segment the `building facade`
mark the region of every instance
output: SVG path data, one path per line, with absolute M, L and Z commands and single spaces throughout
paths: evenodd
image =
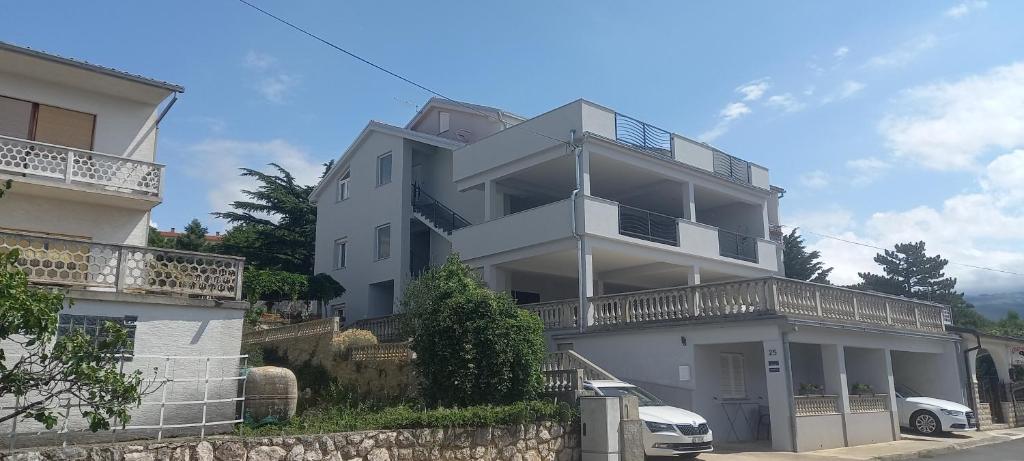
M 163 412 L 152 399 L 189 400 L 236 397 L 237 381 L 216 381 L 204 398 L 203 377 L 239 373 L 241 332 L 246 303 L 241 302 L 242 258 L 146 248 L 150 213 L 163 200 L 164 166 L 157 162 L 157 138 L 160 121 L 184 90 L 178 85 L 6 43 L 0 42 L 0 182 L 12 181 L 13 186 L 0 201 L 0 251 L 19 251 L 18 267 L 26 272 L 31 283 L 67 290 L 68 307 L 60 314 L 58 336 L 76 328 L 94 336 L 106 320 L 126 326 L 134 340 L 123 366 L 125 371 L 142 370 L 147 380 L 166 383 L 135 412 L 132 424 L 153 427 L 184 424 L 197 431 L 204 427 L 196 418 L 197 406 L 177 405 Z M 208 407 L 209 421 L 235 419 L 235 401 L 224 401 Z M 16 360 L 20 351 L 13 344 L 3 344 L 8 360 Z M 17 405 L 4 395 L 0 406 Z M 81 429 L 81 421 L 74 420 L 69 430 Z M 8 421 L 2 431 L 15 434 Z M 24 421 L 18 431 L 34 429 Z

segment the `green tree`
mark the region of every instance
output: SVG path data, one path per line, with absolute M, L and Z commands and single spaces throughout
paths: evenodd
M 183 232 L 174 239 L 173 246 L 176 249 L 185 251 L 202 252 L 208 251 L 209 243 L 206 239 L 208 232 L 208 228 L 202 225 L 198 219 L 194 218 L 185 227 Z
M 0 423 L 10 420 L 32 419 L 44 424 L 48 428 L 53 428 L 63 415 L 56 406 L 69 399 L 92 431 L 111 428 L 111 422 L 127 423 L 130 419 L 129 410 L 140 405 L 142 396 L 150 390 L 141 390 L 142 375 L 140 371 L 124 374 L 119 371 L 121 358 L 118 353 L 130 345 L 126 330 L 108 321 L 102 328 L 101 339 L 95 340 L 79 329 L 73 329 L 65 334 L 57 335 L 59 314 L 70 301 L 61 292 L 30 286 L 27 275 L 16 266 L 19 256 L 18 249 L 0 253 L 0 344 L 5 344 L 0 350 L 0 396 L 16 398 L 21 404 L 18 408 L 0 408 Z M 9 182 L 0 187 L 0 194 L 11 187 Z
M 167 238 L 160 234 L 159 230 L 155 227 L 150 226 L 148 231 L 147 246 L 154 248 L 173 248 L 173 240 Z
M 955 292 L 956 278 L 945 277 L 944 269 L 949 262 L 939 255 L 927 256 L 925 242 L 920 241 L 915 243 L 906 243 L 896 244 L 893 250 L 885 250 L 875 256 L 874 261 L 882 267 L 885 275 L 863 272 L 858 274 L 863 281 L 855 287 L 889 294 L 924 300 L 949 304 L 961 294 Z
M 431 269 L 410 284 L 403 297 L 405 312 L 403 330 L 413 338 L 412 348 L 417 355 L 416 366 L 420 382 L 420 394 L 429 406 L 464 406 L 482 404 L 503 404 L 535 398 L 542 386 L 541 365 L 546 349 L 543 337 L 543 324 L 537 316 L 517 307 L 507 294 L 498 294 L 488 289 L 469 267 L 460 261 L 458 255 L 452 254 L 443 266 Z
M 807 252 L 802 236 L 797 234 L 798 229 L 795 228 L 783 238 L 784 247 L 783 254 L 785 272 L 786 278 L 829 284 L 828 276 L 834 268 L 826 268 L 821 260 L 821 256 L 818 250 Z

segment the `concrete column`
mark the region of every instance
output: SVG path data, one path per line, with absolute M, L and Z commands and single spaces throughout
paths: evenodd
M 768 209 L 768 201 L 764 201 L 761 205 L 762 210 L 762 214 L 763 232 L 762 238 L 767 239 L 770 237 L 770 225 Z
M 846 369 L 845 352 L 844 346 L 833 344 L 821 344 L 822 364 L 825 384 L 825 394 L 839 396 L 839 410 L 843 417 L 844 445 L 849 445 L 847 433 L 847 417 L 849 414 L 849 389 Z
M 894 385 L 894 376 L 892 368 L 892 354 L 890 349 L 883 350 L 886 376 L 888 386 L 886 392 L 889 397 L 889 404 L 892 426 L 893 440 L 901 440 L 899 414 L 898 416 L 896 393 Z M 947 366 L 957 363 L 954 361 L 944 364 Z
M 694 265 L 689 273 L 687 277 L 687 285 L 690 286 L 702 283 L 701 282 L 700 266 Z
M 498 186 L 494 180 L 488 180 L 484 182 L 484 220 L 487 221 L 501 217 L 505 214 L 503 194 L 498 190 Z
M 594 288 L 596 296 L 602 296 L 606 294 L 605 287 L 604 288 L 605 283 L 603 280 L 597 279 L 595 276 L 594 281 Z
M 696 221 L 695 203 L 694 196 L 694 187 L 692 182 L 688 182 L 683 185 L 684 214 L 684 218 L 691 221 Z
M 588 300 L 595 295 L 593 252 L 589 244 L 584 239 L 583 246 L 583 263 L 585 274 L 584 281 L 581 294 L 585 296 Z M 589 326 L 594 324 L 594 315 L 590 302 L 584 302 L 582 307 L 583 309 L 582 317 L 585 321 L 582 325 Z
M 591 195 L 590 153 L 588 149 L 584 147 L 580 160 L 580 166 L 582 174 L 581 189 L 582 194 L 587 196 Z
M 763 364 L 766 380 L 771 428 L 772 449 L 778 451 L 793 451 L 797 448 L 793 444 L 793 419 L 792 408 L 793 394 L 791 381 L 788 349 L 785 345 L 781 336 L 777 339 L 763 340 L 763 346 L 765 363 Z
M 496 292 L 504 292 L 509 291 L 508 273 L 494 265 L 485 265 L 483 268 L 483 279 L 490 289 Z

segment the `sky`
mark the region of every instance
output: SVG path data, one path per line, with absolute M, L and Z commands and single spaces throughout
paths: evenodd
M 831 267 L 833 283 L 855 283 L 858 271 L 878 270 L 871 259 L 879 250 L 835 239 L 882 247 L 917 239 L 952 262 L 947 270 L 969 294 L 1024 290 L 1024 276 L 978 269 L 974 265 L 1024 274 L 1024 26 L 1024 1 L 793 2 L 787 1 L 682 2 L 538 1 L 496 2 L 368 2 L 251 0 L 269 10 L 447 96 L 532 116 L 582 97 L 663 128 L 710 143 L 734 155 L 770 168 L 772 183 L 788 190 L 781 202 L 781 223 L 797 228 Z M 251 182 L 238 176 L 238 167 L 264 168 L 275 161 L 311 185 L 321 175 L 323 162 L 339 156 L 370 119 L 403 126 L 430 95 L 266 18 L 236 0 L 121 2 L 99 0 L 91 2 L 6 2 L 2 40 L 181 84 L 187 89 L 161 126 L 157 159 L 168 166 L 164 202 L 152 212 L 154 225 L 181 228 L 195 216 L 216 232 L 226 227 L 208 213 L 225 209 Z

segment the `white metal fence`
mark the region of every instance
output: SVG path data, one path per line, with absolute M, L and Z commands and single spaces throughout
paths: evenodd
M 140 387 L 151 392 L 142 397 L 142 404 L 130 412 L 130 421 L 123 427 L 118 423 L 112 425 L 112 431 L 90 432 L 87 421 L 76 411 L 78 403 L 66 398 L 53 408 L 62 416 L 59 424 L 50 430 L 36 421 L 12 419 L 0 425 L 0 433 L 5 435 L 7 449 L 29 446 L 88 443 L 156 438 L 184 435 L 204 437 L 208 434 L 227 432 L 244 419 L 245 386 L 248 367 L 246 355 L 219 356 L 182 356 L 134 355 L 122 362 L 122 371 L 128 374 L 138 369 L 144 375 Z M 25 401 L 6 396 L 0 398 L 0 415 L 16 411 Z

